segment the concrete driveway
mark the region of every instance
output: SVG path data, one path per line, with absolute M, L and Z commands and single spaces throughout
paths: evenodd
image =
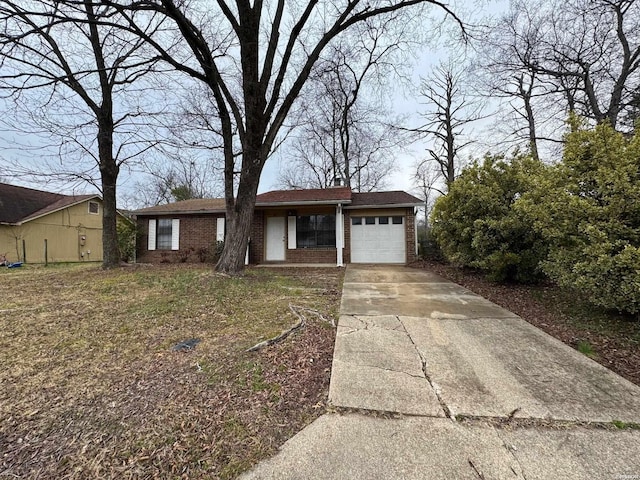
M 585 478 L 640 479 L 640 430 L 612 428 L 612 421 L 640 424 L 640 388 L 620 377 L 509 312 L 459 286 L 427 272 L 402 267 L 349 265 L 346 273 L 333 364 L 329 400 L 335 408 L 286 443 L 279 454 L 254 468 L 245 478 L 320 479 L 581 479 Z

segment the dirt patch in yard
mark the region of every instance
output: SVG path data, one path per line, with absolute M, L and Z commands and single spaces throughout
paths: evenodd
M 286 329 L 297 321 L 288 306 L 294 304 L 316 309 L 328 317 L 337 318 L 343 273 L 335 269 L 250 270 L 242 278 L 226 278 L 202 266 L 134 266 L 111 271 L 83 266 L 24 269 L 18 272 L 0 272 L 0 363 L 0 477 L 51 479 L 56 478 L 233 478 L 264 457 L 271 455 L 283 442 L 325 411 L 335 333 L 330 324 L 308 315 L 306 326 L 280 343 L 250 354 L 245 349 Z M 200 339 L 194 350 L 174 351 L 172 346 L 189 339 Z
M 550 284 L 530 286 L 526 285 L 503 285 L 490 282 L 480 273 L 435 262 L 421 262 L 413 265 L 418 268 L 424 268 L 463 286 L 518 315 L 528 322 L 557 338 L 634 383 L 640 386 L 640 323 L 633 318 L 608 311 L 604 311 L 592 305 L 578 292 L 571 292 Z

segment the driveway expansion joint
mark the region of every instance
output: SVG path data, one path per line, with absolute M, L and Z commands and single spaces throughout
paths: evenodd
M 329 403 L 327 406 L 327 414 L 347 415 L 349 414 L 380 418 L 391 420 L 400 420 L 408 418 L 422 418 L 439 419 L 444 420 L 443 416 L 414 413 L 400 412 L 392 410 L 383 410 L 370 408 L 338 406 Z

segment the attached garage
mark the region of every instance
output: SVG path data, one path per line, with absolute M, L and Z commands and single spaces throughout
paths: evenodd
M 347 242 L 350 251 L 349 262 L 354 263 L 391 264 L 406 264 L 416 258 L 417 251 L 416 247 L 415 208 L 424 204 L 417 198 L 405 192 L 399 191 L 353 193 L 351 203 L 345 207 L 348 217 L 349 238 Z
M 351 263 L 379 263 L 402 264 L 406 263 L 406 240 L 405 217 L 398 215 L 381 215 L 377 216 L 351 216 Z

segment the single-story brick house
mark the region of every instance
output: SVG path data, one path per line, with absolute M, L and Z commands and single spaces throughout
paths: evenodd
M 389 263 L 404 264 L 414 260 L 417 252 L 415 221 L 415 209 L 424 203 L 419 199 L 403 191 L 356 193 L 346 186 L 325 189 L 281 190 L 264 193 L 257 196 L 247 261 L 252 264 L 277 263 L 318 263 L 342 265 L 346 263 Z M 223 199 L 194 199 L 136 210 L 138 232 L 137 261 L 149 263 L 187 261 L 199 261 L 202 253 L 217 241 L 223 241 L 225 233 L 225 205 Z

